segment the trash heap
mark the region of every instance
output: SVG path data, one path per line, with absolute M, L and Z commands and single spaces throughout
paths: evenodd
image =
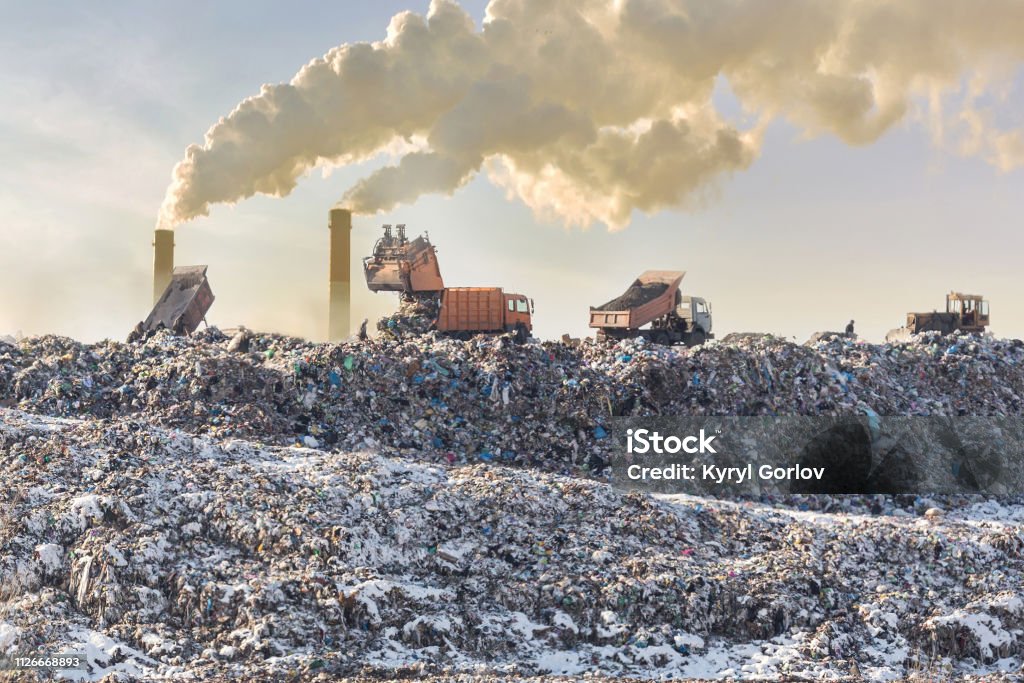
M 377 329 L 385 338 L 398 340 L 411 335 L 421 335 L 427 333 L 432 327 L 439 311 L 439 301 L 436 297 L 425 295 L 401 299 L 397 312 L 378 320 Z
M 903 344 L 877 345 L 833 336 L 802 346 L 769 335 L 746 335 L 692 349 L 653 345 L 637 339 L 614 344 L 546 342 L 516 345 L 507 337 L 480 336 L 467 341 L 410 332 L 410 323 L 383 325 L 394 332 L 361 342 L 317 344 L 278 335 L 247 333 L 243 344 L 213 328 L 186 339 L 162 332 L 132 345 L 107 341 L 88 345 L 53 336 L 0 344 L 0 404 L 50 416 L 100 418 L 137 417 L 153 424 L 211 436 L 256 438 L 267 443 L 350 451 L 363 449 L 438 463 L 507 463 L 570 474 L 601 475 L 612 447 L 606 427 L 610 417 L 628 415 L 845 415 L 872 411 L 880 415 L 1020 415 L 1024 393 L 1024 343 L 983 337 L 921 335 Z M 421 304 L 409 303 L 397 317 L 410 322 Z
M 1019 501 L 865 498 L 833 499 L 843 512 L 811 512 L 795 507 L 622 493 L 601 482 L 491 463 L 466 466 L 436 465 L 376 454 L 329 452 L 155 426 L 141 413 L 101 420 L 53 418 L 0 408 L 0 547 L 0 645 L 5 651 L 84 652 L 91 670 L 77 676 L 110 680 L 333 680 L 337 677 L 452 676 L 542 677 L 592 672 L 609 677 L 885 680 L 914 675 L 1015 681 L 1024 651 L 1024 505 Z

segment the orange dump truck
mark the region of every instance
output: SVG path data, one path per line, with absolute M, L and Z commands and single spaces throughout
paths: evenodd
M 503 292 L 500 287 L 459 287 L 443 289 L 441 297 L 440 308 L 436 322 L 436 330 L 465 338 L 474 334 L 492 332 L 512 332 L 519 343 L 525 341 L 532 331 L 532 301 L 523 295 Z
M 622 295 L 602 305 L 590 308 L 590 328 L 596 328 L 598 339 L 616 340 L 637 337 L 642 337 L 656 343 L 669 345 L 681 342 L 689 346 L 698 346 L 713 338 L 711 308 L 703 298 L 683 295 L 679 289 L 686 271 L 667 271 L 649 270 L 641 274 Z

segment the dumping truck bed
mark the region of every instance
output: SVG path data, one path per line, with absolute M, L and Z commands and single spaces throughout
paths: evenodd
M 146 319 L 141 325 L 140 332 L 147 333 L 163 328 L 169 329 L 178 334 L 191 334 L 199 327 L 215 299 L 206 276 L 208 266 L 182 266 L 173 268 L 171 281 Z
M 463 288 L 449 288 L 444 291 L 436 326 L 439 331 L 458 331 L 469 330 L 482 332 L 503 330 L 504 324 L 504 297 L 501 288 L 461 287 Z
M 660 317 L 669 314 L 674 310 L 680 283 L 685 275 L 685 271 L 660 271 L 650 270 L 641 274 L 622 295 L 604 304 L 590 309 L 590 327 L 601 329 L 638 329 Z
M 376 242 L 372 256 L 364 258 L 364 273 L 369 291 L 391 291 L 409 294 L 424 292 L 439 292 L 444 288 L 435 249 L 426 236 L 420 236 L 410 241 L 406 236 L 404 224 L 397 226 L 397 235 L 393 234 L 390 225 L 384 225 L 384 236 Z
M 698 346 L 713 338 L 710 306 L 703 298 L 683 295 L 679 286 L 685 275 L 685 271 L 648 270 L 641 274 L 623 294 L 599 306 L 591 307 L 589 326 L 597 329 L 597 340 L 617 340 L 633 337 L 642 337 L 654 343 L 669 345 L 681 342 L 689 346 Z

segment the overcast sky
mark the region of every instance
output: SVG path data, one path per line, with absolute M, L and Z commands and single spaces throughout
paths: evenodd
M 586 334 L 587 308 L 614 297 L 646 268 L 687 270 L 684 290 L 712 301 L 717 333 L 763 331 L 804 340 L 815 330 L 840 329 L 853 317 L 862 335 L 875 341 L 902 322 L 907 311 L 940 308 L 949 289 L 985 294 L 991 303 L 994 333 L 1024 338 L 1021 260 L 1024 249 L 1024 170 L 1001 171 L 979 158 L 937 145 L 914 112 L 871 145 L 851 146 L 828 134 L 810 137 L 782 119 L 768 125 L 759 156 L 747 170 L 723 177 L 698 209 L 634 212 L 627 228 L 613 232 L 600 223 L 585 230 L 542 219 L 481 174 L 450 196 L 427 194 L 386 214 L 355 217 L 354 260 L 368 253 L 383 223 L 406 223 L 411 233 L 430 231 L 447 285 L 496 285 L 531 296 L 536 302 L 536 330 L 541 337 Z M 207 129 L 265 83 L 288 81 L 303 65 L 341 43 L 383 40 L 391 16 L 404 9 L 426 13 L 427 2 L 223 2 L 211 3 L 97 2 L 5 3 L 0 38 L 0 333 L 61 334 L 84 340 L 124 337 L 151 305 L 152 231 L 172 170 L 189 144 L 202 142 Z M 214 205 L 210 215 L 178 227 L 176 264 L 206 263 L 217 300 L 208 317 L 212 324 L 279 331 L 321 340 L 326 335 L 328 210 L 357 180 L 389 160 L 376 159 L 359 165 L 310 173 L 287 198 L 254 197 L 235 206 Z M 353 287 L 355 319 L 378 317 L 398 304 L 394 295 L 368 293 L 357 278 Z M 1008 78 L 999 111 L 1006 125 L 1024 125 L 1020 72 Z M 740 121 L 745 116 L 723 80 L 714 94 L 719 111 Z M 485 2 L 461 3 L 480 22 Z

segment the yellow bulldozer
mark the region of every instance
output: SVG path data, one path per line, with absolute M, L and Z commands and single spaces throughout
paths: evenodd
M 984 332 L 990 321 L 989 304 L 981 295 L 967 294 L 953 291 L 946 295 L 946 310 L 942 312 L 935 310 L 931 312 L 912 312 L 907 314 L 906 325 L 890 331 L 886 336 L 886 342 L 906 341 L 912 334 L 924 332 L 937 332 L 944 335 L 955 332 L 980 333 Z

